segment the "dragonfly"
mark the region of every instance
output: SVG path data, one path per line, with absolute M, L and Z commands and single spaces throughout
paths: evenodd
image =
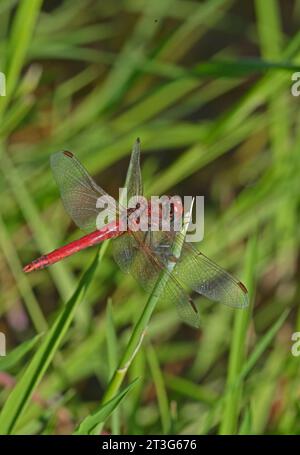
M 139 284 L 148 292 L 153 292 L 158 279 L 163 272 L 167 278 L 159 299 L 174 304 L 181 319 L 188 324 L 195 327 L 200 327 L 200 312 L 192 296 L 196 294 L 211 300 L 236 308 L 245 308 L 248 304 L 248 293 L 245 285 L 207 257 L 192 244 L 182 239 L 179 255 L 174 256 L 174 245 L 181 234 L 172 229 L 168 231 L 158 230 L 154 232 L 135 229 L 120 229 L 120 216 L 111 222 L 99 226 L 96 221 L 101 209 L 97 207 L 97 201 L 99 197 L 110 197 L 92 178 L 72 152 L 68 151 L 61 151 L 51 155 L 50 162 L 53 174 L 59 189 L 63 204 L 68 214 L 79 228 L 87 233 L 80 238 L 34 260 L 22 269 L 27 273 L 44 268 L 80 251 L 109 239 L 113 239 L 113 256 L 121 270 L 132 275 Z M 138 138 L 133 147 L 125 184 L 128 199 L 143 196 L 143 188 L 140 164 L 140 142 Z M 180 210 L 175 204 L 170 214 L 171 218 L 181 215 Z M 135 208 L 128 208 L 125 212 L 128 217 L 134 212 Z M 121 204 L 114 203 L 120 215 L 121 209 Z M 146 210 L 151 213 L 150 203 Z

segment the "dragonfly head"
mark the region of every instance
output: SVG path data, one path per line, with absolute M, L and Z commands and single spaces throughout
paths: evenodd
M 170 220 L 173 221 L 178 219 L 182 217 L 183 212 L 183 208 L 181 198 L 180 198 L 176 196 L 167 196 L 169 205 L 169 212 Z
M 166 195 L 160 198 L 155 197 L 155 198 L 148 201 L 144 204 L 143 201 L 136 203 L 135 207 L 127 209 L 127 216 L 134 217 L 135 221 L 139 224 L 141 222 L 143 215 L 147 214 L 148 228 L 152 228 L 155 230 L 160 229 L 162 225 L 165 227 L 169 225 L 173 226 L 176 221 L 180 221 L 182 217 L 183 212 L 183 208 L 181 200 L 178 196 L 166 196 Z
M 172 203 L 171 206 L 171 217 L 173 214 L 173 218 L 177 219 L 178 218 L 182 217 L 183 213 L 183 207 L 181 199 L 179 200 L 175 199 Z
M 171 221 L 177 220 L 181 218 L 183 213 L 183 208 L 181 200 L 178 196 L 170 196 L 166 195 L 168 196 L 164 196 L 158 207 L 156 205 L 156 209 L 153 210 L 153 208 L 149 202 L 148 209 L 148 213 L 150 216 L 152 212 L 158 214 L 158 219 L 168 219 Z

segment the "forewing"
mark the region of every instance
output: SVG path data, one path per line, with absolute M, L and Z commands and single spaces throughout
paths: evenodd
M 125 185 L 127 192 L 127 196 L 128 200 L 133 197 L 138 196 L 143 196 L 143 189 L 141 172 L 140 165 L 140 142 L 139 137 L 135 143 L 132 150 L 131 156 L 126 178 Z
M 78 227 L 86 231 L 93 231 L 97 229 L 96 220 L 100 210 L 96 208 L 97 199 L 102 196 L 108 196 L 104 190 L 96 184 L 84 167 L 71 152 L 63 151 L 51 155 L 50 161 L 53 174 L 60 191 L 61 196 L 65 209 Z

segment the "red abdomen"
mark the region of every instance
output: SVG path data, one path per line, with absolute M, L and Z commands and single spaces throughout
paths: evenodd
M 82 237 L 79 239 L 72 242 L 36 259 L 22 269 L 27 273 L 35 270 L 42 269 L 61 260 L 82 250 L 83 249 L 90 247 L 110 238 L 118 236 L 123 233 L 119 231 L 118 224 L 112 223 L 106 226 L 100 230 L 95 231 Z

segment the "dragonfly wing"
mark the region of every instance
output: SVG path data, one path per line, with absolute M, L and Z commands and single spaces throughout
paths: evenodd
M 134 237 L 128 233 L 124 233 L 123 235 L 115 239 L 112 245 L 113 256 L 115 261 L 123 272 L 130 273 L 130 269 L 133 262 L 135 258 L 137 251 L 137 243 Z
M 96 184 L 87 171 L 71 152 L 63 151 L 51 155 L 50 161 L 53 174 L 60 191 L 61 196 L 65 209 L 78 227 L 86 231 L 93 231 L 102 226 L 96 226 L 96 222 L 100 209 L 95 207 L 99 197 L 103 196 L 107 197 L 108 195 L 103 189 Z
M 151 291 L 157 277 L 157 272 L 156 268 L 150 267 L 147 255 L 143 254 L 139 254 L 141 249 L 148 243 L 147 236 L 148 234 L 140 231 L 133 234 L 135 235 L 126 233 L 115 239 L 112 246 L 114 259 L 122 271 L 126 273 L 131 273 L 133 276 L 141 285 L 146 291 Z
M 192 246 L 191 244 L 185 243 L 183 246 L 181 255 L 174 269 L 173 273 L 177 280 L 192 290 L 214 301 L 218 301 L 231 307 L 242 308 L 248 305 L 248 295 L 247 290 L 243 284 Z
M 158 252 L 153 247 L 153 239 L 149 232 L 145 233 L 140 231 L 128 235 L 124 235 L 114 240 L 113 245 L 114 258 L 122 270 L 130 273 L 139 284 L 148 292 L 152 292 L 161 273 L 164 272 L 166 279 L 163 289 L 159 297 L 159 301 L 174 304 L 181 319 L 188 324 L 198 328 L 200 324 L 199 313 L 188 295 L 172 275 L 166 268 L 168 257 Z
M 127 173 L 125 184 L 127 191 L 127 196 L 128 200 L 135 196 L 143 196 L 143 189 L 141 172 L 140 165 L 140 141 L 141 140 L 137 139 L 134 145 L 132 150 L 130 162 Z
M 195 304 L 181 286 L 175 285 L 173 284 L 173 280 L 169 280 L 167 283 L 163 293 L 161 297 L 161 301 L 171 305 L 175 304 L 178 316 L 187 324 L 193 327 L 198 328 L 200 327 L 200 314 Z

